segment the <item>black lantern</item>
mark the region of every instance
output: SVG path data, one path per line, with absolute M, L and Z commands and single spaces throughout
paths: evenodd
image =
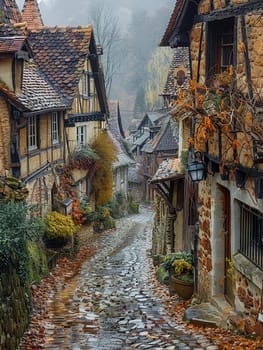
M 242 171 L 237 169 L 235 172 L 236 184 L 237 187 L 241 189 L 244 189 L 245 187 L 246 178 L 246 174 Z
M 190 177 L 192 182 L 197 182 L 201 181 L 205 179 L 207 175 L 207 167 L 206 163 L 202 160 L 202 156 L 200 152 L 195 152 L 193 161 L 188 167 L 188 173 Z

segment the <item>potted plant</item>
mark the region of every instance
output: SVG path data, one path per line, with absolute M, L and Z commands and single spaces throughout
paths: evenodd
M 174 269 L 174 273 L 171 277 L 171 281 L 172 287 L 179 296 L 185 299 L 189 299 L 192 295 L 194 290 L 194 273 L 193 258 L 192 254 L 183 253 L 181 256 L 174 260 L 173 265 Z

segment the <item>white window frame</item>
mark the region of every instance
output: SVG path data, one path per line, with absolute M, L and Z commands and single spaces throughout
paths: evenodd
M 81 149 L 81 148 L 85 147 L 86 143 L 87 136 L 86 129 L 86 125 L 81 125 L 83 126 L 78 126 L 77 129 L 77 147 Z
M 36 115 L 35 115 L 28 117 L 28 150 L 30 151 L 34 150 L 38 148 L 38 136 L 37 123 L 37 119 Z
M 59 143 L 59 116 L 58 112 L 52 112 L 51 119 L 51 136 L 52 144 L 56 144 Z

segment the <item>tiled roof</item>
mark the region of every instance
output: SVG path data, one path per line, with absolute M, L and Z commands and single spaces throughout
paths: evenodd
M 190 66 L 189 49 L 186 47 L 179 47 L 174 49 L 174 55 L 169 69 L 166 83 L 163 91 L 163 95 L 167 95 L 171 96 L 176 97 L 178 93 L 178 90 L 181 89 L 188 88 L 191 77 Z M 176 70 L 180 69 L 180 66 L 185 72 L 185 80 L 183 84 L 179 85 L 176 80 L 174 75 L 175 71 Z
M 31 31 L 29 38 L 32 45 L 32 49 L 34 53 L 34 57 L 41 70 L 42 70 L 52 84 L 62 95 L 66 99 L 69 104 L 76 95 L 79 81 L 84 66 L 84 62 L 89 51 L 89 46 L 92 34 L 92 26 L 78 28 L 66 27 L 43 28 Z
M 22 22 L 22 19 L 21 14 L 15 0 L 0 0 L 0 7 L 1 19 L 1 23 L 8 23 L 13 24 L 17 23 Z
M 151 134 L 147 131 L 143 133 L 140 137 L 135 140 L 133 144 L 137 146 L 142 146 L 147 140 L 148 138 L 149 140 L 150 135 Z
M 24 44 L 25 40 L 25 37 L 0 37 L 0 53 L 14 53 L 20 50 Z
M 21 103 L 16 95 L 6 87 L 1 84 L 0 85 L 0 94 L 6 96 L 12 103 L 14 105 L 19 109 L 24 111 L 28 111 L 28 109 Z
M 163 117 L 164 113 L 158 112 L 147 112 L 144 116 L 139 125 L 138 128 L 139 129 L 144 125 L 148 118 L 148 121 L 149 119 L 151 125 L 150 126 L 154 125 L 159 119 Z
M 111 129 L 111 130 L 116 136 L 120 136 L 124 139 L 125 135 L 123 130 L 121 117 L 119 105 L 119 101 L 117 100 L 111 100 L 109 101 L 108 101 L 110 117 L 109 120 L 109 125 Z
M 151 179 L 151 183 L 155 183 L 171 179 L 181 175 L 182 176 L 184 175 L 181 171 L 180 160 L 177 158 L 171 158 L 165 160 L 160 164 L 158 169 L 155 174 Z
M 113 164 L 113 168 L 119 168 L 117 167 L 127 166 L 134 163 L 134 162 L 129 156 L 123 148 L 122 146 L 122 142 L 116 138 L 114 134 L 109 130 L 108 131 L 108 132 L 117 150 L 116 159 Z
M 169 39 L 172 33 L 177 19 L 181 11 L 186 0 L 177 0 L 172 14 L 169 21 L 168 25 L 160 43 L 160 46 L 169 46 Z
M 109 106 L 110 117 L 108 121 L 108 126 L 109 132 L 112 138 L 117 149 L 117 158 L 113 165 L 115 168 L 121 166 L 128 165 L 134 162 L 127 153 L 127 152 L 124 146 L 123 141 L 124 139 L 120 131 L 120 117 L 119 104 L 117 100 L 112 100 L 108 102 Z
M 170 116 L 166 116 L 160 123 L 161 124 L 161 128 L 157 134 L 155 135 L 153 139 L 149 141 L 143 146 L 142 151 L 148 153 L 159 152 L 168 151 L 172 151 L 176 152 L 177 149 L 178 151 L 178 131 L 177 124 L 170 119 Z
M 40 73 L 35 63 L 31 61 L 25 64 L 23 75 L 22 93 L 18 96 L 18 100 L 31 111 L 35 112 L 44 110 L 61 109 L 66 109 L 66 106 L 59 95 L 50 84 L 44 76 L 44 75 Z
M 24 5 L 22 11 L 22 20 L 26 22 L 29 30 L 36 29 L 38 29 L 44 26 L 44 25 L 39 8 L 37 0 L 25 0 Z
M 25 23 L 19 23 L 14 25 L 10 24 L 1 23 L 0 26 L 0 37 L 12 37 L 10 36 L 16 37 L 21 36 L 25 37 L 26 35 L 26 28 Z
M 153 151 L 155 152 L 166 151 L 174 151 L 178 150 L 178 129 L 176 124 L 171 120 L 169 116 L 168 116 L 165 121 L 162 122 L 162 126 L 161 129 L 153 139 L 152 142 Z

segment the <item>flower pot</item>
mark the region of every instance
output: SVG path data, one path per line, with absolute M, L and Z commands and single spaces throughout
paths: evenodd
M 173 276 L 170 278 L 171 287 L 178 295 L 180 297 L 187 299 L 191 298 L 192 295 L 194 291 L 194 282 L 186 282 L 179 279 Z

